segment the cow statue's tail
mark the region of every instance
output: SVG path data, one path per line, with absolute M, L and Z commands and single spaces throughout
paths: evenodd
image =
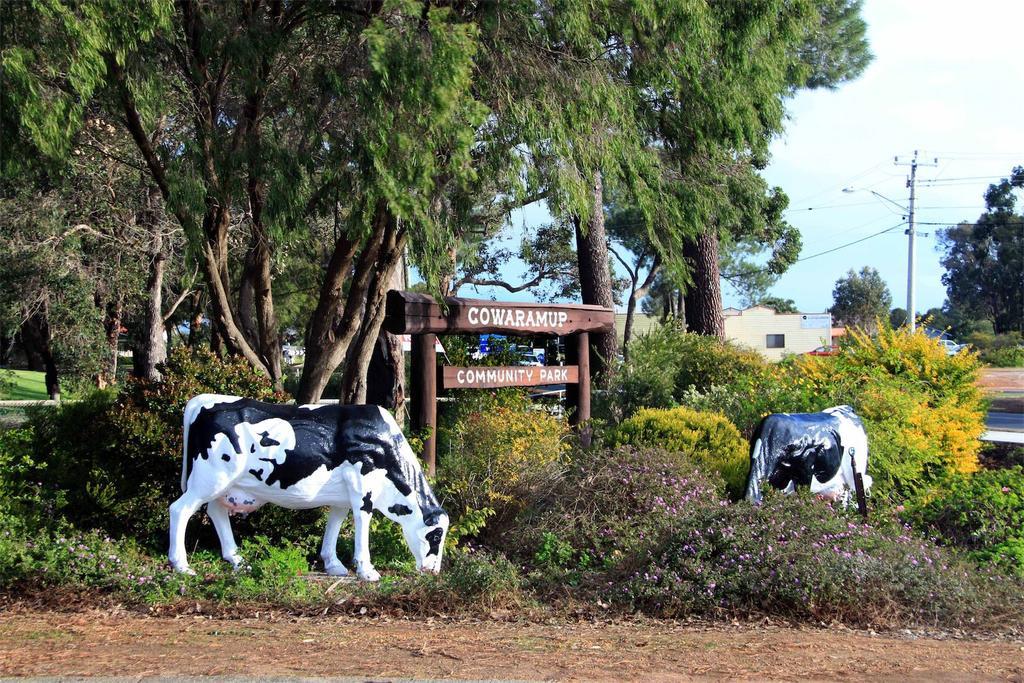
M 189 411 L 186 409 L 183 413 L 183 455 L 181 479 L 181 489 L 183 493 L 187 490 L 188 468 L 188 445 L 189 423 Z

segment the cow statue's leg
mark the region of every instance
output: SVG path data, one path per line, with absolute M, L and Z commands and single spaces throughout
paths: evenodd
M 341 527 L 349 511 L 347 507 L 332 506 L 329 510 L 320 556 L 324 564 L 325 572 L 332 576 L 345 576 L 349 573 L 337 555 L 337 542 Z
M 171 565 L 177 571 L 190 574 L 195 574 L 188 565 L 185 547 L 185 533 L 188 521 L 192 516 L 206 501 L 192 490 L 188 490 L 170 506 L 170 533 L 168 558 Z
M 242 565 L 243 559 L 238 553 L 238 549 L 231 529 L 229 513 L 219 499 L 211 501 L 207 504 L 207 513 L 217 533 L 221 548 L 222 557 L 236 569 Z
M 371 494 L 367 493 L 363 500 L 353 501 L 352 510 L 354 525 L 354 548 L 353 561 L 357 577 L 366 581 L 378 581 L 380 576 L 371 563 L 369 548 L 369 536 L 372 513 L 372 505 L 369 501 Z
M 170 528 L 169 561 L 174 569 L 181 572 L 192 573 L 188 565 L 185 547 L 185 534 L 188 521 L 202 505 L 218 499 L 231 485 L 230 473 L 211 469 L 206 460 L 197 460 L 195 465 L 186 483 L 186 490 L 170 507 Z M 230 561 L 228 549 L 224 544 L 225 538 L 221 533 L 221 528 L 216 528 L 221 538 L 222 548 L 225 558 Z M 230 540 L 231 554 L 234 554 L 234 541 L 230 531 L 230 526 L 227 526 L 227 536 Z M 216 512 L 210 511 L 211 520 L 217 525 Z M 219 502 L 211 507 L 219 507 Z

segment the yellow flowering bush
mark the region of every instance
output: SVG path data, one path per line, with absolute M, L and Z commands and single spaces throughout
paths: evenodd
M 683 454 L 705 471 L 719 473 L 725 481 L 727 489 L 731 497 L 738 499 L 743 495 L 749 470 L 749 445 L 732 423 L 722 414 L 698 411 L 685 407 L 677 407 L 669 409 L 642 409 L 619 425 L 612 437 L 613 445 L 648 446 Z
M 457 510 L 495 509 L 498 518 L 519 510 L 528 489 L 538 481 L 551 474 L 553 467 L 562 460 L 567 450 L 569 429 L 564 418 L 556 417 L 541 409 L 535 409 L 527 402 L 521 405 L 490 405 L 486 409 L 466 413 L 453 425 L 448 435 L 449 452 L 440 452 L 439 472 L 441 488 L 447 498 L 452 499 Z
M 906 328 L 894 329 L 880 323 L 877 335 L 873 337 L 860 330 L 852 329 L 843 346 L 839 361 L 843 371 L 883 371 L 886 375 L 904 382 L 910 387 L 926 391 L 933 406 L 951 400 L 963 406 L 980 405 L 980 394 L 976 382 L 981 365 L 976 353 L 966 350 L 951 356 L 937 342 L 919 330 L 912 335 Z
M 854 329 L 844 340 L 838 356 L 793 356 L 775 364 L 747 354 L 727 343 L 665 329 L 649 340 L 671 342 L 660 346 L 660 356 L 641 344 L 643 364 L 631 357 L 627 373 L 676 378 L 670 394 L 647 406 L 668 407 L 678 403 L 699 411 L 725 415 L 748 440 L 763 417 L 770 413 L 819 411 L 833 405 L 850 404 L 865 421 L 870 447 L 869 471 L 876 480 L 875 495 L 902 499 L 950 472 L 969 473 L 977 469 L 984 414 L 982 397 L 975 383 L 980 366 L 977 355 L 967 351 L 950 357 L 938 343 L 924 334 L 892 329 L 882 322 L 875 336 Z M 624 399 L 621 411 L 625 420 L 644 411 Z M 629 396 L 629 384 L 621 392 Z
M 981 365 L 975 353 L 965 351 L 950 357 L 938 343 L 921 332 L 911 334 L 905 329 L 895 330 L 881 324 L 876 337 L 854 330 L 837 361 L 838 371 L 862 378 L 862 391 L 851 397 L 851 402 L 860 412 L 868 424 L 873 464 L 895 490 L 909 494 L 940 475 L 951 472 L 969 474 L 979 469 L 977 456 L 981 446 L 979 438 L 984 430 L 984 406 L 976 381 Z

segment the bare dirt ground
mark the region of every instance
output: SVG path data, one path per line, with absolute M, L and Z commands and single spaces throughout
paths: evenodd
M 8 603 L 0 619 L 0 676 L 112 676 L 355 677 L 377 680 L 397 678 L 541 680 L 626 680 L 667 681 L 717 679 L 777 680 L 815 679 L 926 680 L 1024 680 L 1024 643 L 1010 640 L 969 640 L 956 633 L 925 636 L 908 632 L 881 634 L 837 628 L 797 628 L 763 624 L 682 624 L 669 622 L 533 623 L 498 621 L 338 617 L 314 618 L 255 613 L 243 618 L 219 618 L 196 614 L 153 616 L 115 609 L 92 609 L 64 612 Z
M 977 384 L 990 393 L 1013 392 L 1024 392 L 1024 368 L 982 368 Z

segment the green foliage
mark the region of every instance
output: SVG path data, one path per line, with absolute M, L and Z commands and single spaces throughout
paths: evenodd
M 715 338 L 683 332 L 680 323 L 670 321 L 635 339 L 630 346 L 630 359 L 617 374 L 613 391 L 614 402 L 602 408 L 614 422 L 624 419 L 642 408 L 665 408 L 675 406 L 685 391 L 692 387 L 699 391 L 707 390 L 714 384 L 725 385 L 735 380 L 767 374 L 767 364 L 758 354 L 729 343 L 724 344 Z
M 352 590 L 355 604 L 375 606 L 384 611 L 399 610 L 403 613 L 421 614 L 427 616 L 463 614 L 488 615 L 496 610 L 521 609 L 528 606 L 531 601 L 523 586 L 523 580 L 517 567 L 500 553 L 474 548 L 456 551 L 445 557 L 445 567 L 439 575 L 429 574 L 396 578 L 386 577 L 377 585 L 362 584 Z M 330 600 L 336 602 L 338 590 Z
M 962 338 L 962 342 L 968 344 L 972 350 L 980 351 L 979 357 L 982 362 L 993 367 L 1024 367 L 1024 338 L 1020 332 L 1014 331 L 996 335 L 989 324 L 989 329 L 975 329 Z
M 959 626 L 998 623 L 1020 619 L 1024 610 L 1018 581 L 979 571 L 945 551 L 901 529 L 888 530 L 863 524 L 808 495 L 794 496 L 771 495 L 763 505 L 692 505 L 671 531 L 625 560 L 606 589 L 611 599 L 653 616 L 676 618 L 696 614 L 762 614 L 766 612 L 786 618 L 841 621 L 856 624 L 907 624 Z
M 770 308 L 779 314 L 800 313 L 795 303 L 792 299 L 771 296 L 760 299 L 756 305 Z
M 997 334 L 1012 331 L 1024 333 L 1024 255 L 1024 233 L 1020 228 L 1024 217 L 1016 211 L 1015 191 L 1024 187 L 1024 167 L 1014 167 L 1010 177 L 990 186 L 985 194 L 986 210 L 974 223 L 965 223 L 938 231 L 939 244 L 944 253 L 942 263 L 947 272 L 942 276 L 950 308 L 968 313 L 970 317 L 991 321 Z
M 833 306 L 829 309 L 837 323 L 850 327 L 856 327 L 870 331 L 875 331 L 879 319 L 888 320 L 892 298 L 887 286 L 876 269 L 865 265 L 859 273 L 850 270 L 845 277 L 837 280 L 833 292 Z
M 538 492 L 532 503 L 495 542 L 511 556 L 540 563 L 544 567 L 574 571 L 614 566 L 626 555 L 646 545 L 676 523 L 677 519 L 698 502 L 711 505 L 725 504 L 720 495 L 723 487 L 721 480 L 700 470 L 683 454 L 653 447 L 621 447 L 586 451 L 575 458 L 569 470 L 546 490 Z
M 433 593 L 434 609 L 449 604 L 461 605 L 472 604 L 477 608 L 487 609 L 522 606 L 526 601 L 522 588 L 522 579 L 516 565 L 499 553 L 477 550 L 454 552 L 440 575 L 425 577 L 424 584 Z
M 718 473 L 726 483 L 728 493 L 735 501 L 743 496 L 750 467 L 749 445 L 730 421 L 720 414 L 701 412 L 681 406 L 670 409 L 642 409 L 618 425 L 611 440 L 614 445 L 648 446 L 681 453 L 703 470 Z
M 47 463 L 35 454 L 35 431 L 31 428 L 14 429 L 0 429 L 0 513 L 7 511 L 18 518 L 23 524 L 41 529 L 50 526 L 67 501 L 66 493 L 44 482 L 48 479 Z
M 941 482 L 931 491 L 915 499 L 908 505 L 905 516 L 914 526 L 935 537 L 940 544 L 965 549 L 972 558 L 984 563 L 991 563 L 1024 577 L 1024 466 L 997 470 L 985 470 L 967 475 L 955 475 Z
M 506 518 L 522 508 L 530 490 L 541 485 L 555 473 L 567 449 L 569 430 L 564 418 L 555 417 L 539 406 L 534 406 L 521 394 L 491 395 L 482 391 L 459 408 L 459 416 L 446 434 L 447 452 L 442 451 L 439 466 L 441 477 L 438 483 L 446 502 L 450 500 L 456 517 L 467 511 L 493 509 L 497 520 Z
M 1010 346 L 1009 345 L 987 349 L 981 352 L 979 357 L 981 361 L 988 365 L 995 367 L 1010 367 L 1019 368 L 1024 367 L 1024 343 L 1017 342 L 1018 344 Z

